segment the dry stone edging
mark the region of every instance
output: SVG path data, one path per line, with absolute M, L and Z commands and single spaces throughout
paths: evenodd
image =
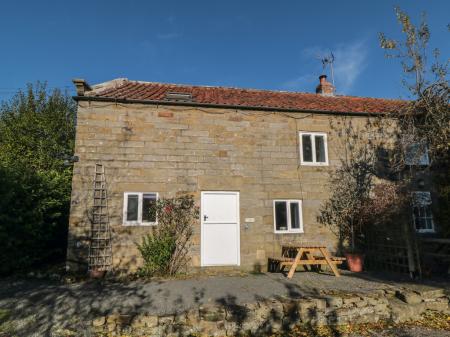
M 348 294 L 338 295 L 334 294 L 317 297 L 307 297 L 299 299 L 282 298 L 272 299 L 264 299 L 251 303 L 240 305 L 233 303 L 220 303 L 203 305 L 176 315 L 150 315 L 139 313 L 132 315 L 115 314 L 98 317 L 92 321 L 92 329 L 96 332 L 107 332 L 113 336 L 131 332 L 137 335 L 166 336 L 189 336 L 193 335 L 210 336 L 266 335 L 277 332 L 288 331 L 295 325 L 306 324 L 318 326 L 323 325 L 341 325 L 351 323 L 375 323 L 381 320 L 391 321 L 395 323 L 418 319 L 422 313 L 428 310 L 443 312 L 449 312 L 449 298 L 442 289 L 414 290 L 403 288 L 373 291 L 369 294 Z

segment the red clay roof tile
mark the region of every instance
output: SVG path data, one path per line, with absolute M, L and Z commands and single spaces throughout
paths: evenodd
M 289 109 L 301 111 L 317 111 L 351 113 L 389 113 L 398 111 L 405 107 L 408 101 L 373 98 L 346 96 L 325 96 L 318 94 L 294 92 L 289 92 L 234 88 L 181 85 L 123 80 L 118 82 L 113 86 L 102 86 L 87 93 L 87 96 L 108 99 L 119 99 L 149 101 L 166 101 L 166 92 L 187 93 L 192 94 L 192 103 L 196 103 L 229 106 L 256 107 L 279 109 Z

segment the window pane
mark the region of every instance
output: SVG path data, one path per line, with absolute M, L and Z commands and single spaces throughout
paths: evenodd
M 312 156 L 312 148 L 311 135 L 302 135 L 302 145 L 303 161 L 306 162 L 311 162 L 313 161 Z
M 428 205 L 424 207 L 425 211 L 424 217 L 425 216 L 431 218 L 432 216 L 431 207 L 432 206 Z
M 291 202 L 290 205 L 291 226 L 292 229 L 300 229 L 299 210 L 299 204 L 296 202 Z
M 139 199 L 138 195 L 128 195 L 127 206 L 127 221 L 137 221 L 138 219 L 138 209 Z
M 413 210 L 414 217 L 416 218 L 420 216 L 419 211 L 419 207 L 414 207 Z
M 423 206 L 430 205 L 432 200 L 431 201 L 431 196 L 430 192 L 413 192 L 413 204 L 417 206 Z
M 282 201 L 279 201 L 275 202 L 275 208 L 276 230 L 287 230 L 287 211 L 286 202 Z
M 425 229 L 426 227 L 425 228 L 425 223 L 424 218 L 416 218 L 415 225 L 416 225 L 416 229 L 420 230 L 421 229 Z
M 326 161 L 325 156 L 325 151 L 324 136 L 319 136 L 317 135 L 313 138 L 315 138 L 315 146 L 316 162 L 324 162 Z
M 405 154 L 405 164 L 408 165 L 429 165 L 428 149 L 425 143 L 414 143 L 407 146 L 406 145 Z
M 145 222 L 156 222 L 156 194 L 144 194 L 143 196 L 142 221 Z
M 416 229 L 423 229 L 424 227 L 423 218 L 417 218 L 413 219 L 415 220 L 414 222 L 416 226 Z

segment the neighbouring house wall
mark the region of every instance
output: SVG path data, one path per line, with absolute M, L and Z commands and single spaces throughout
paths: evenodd
M 334 251 L 336 247 L 336 237 L 326 228 L 317 222 L 318 211 L 321 204 L 327 197 L 328 172 L 339 164 L 339 150 L 331 134 L 329 119 L 334 116 L 305 113 L 289 113 L 227 109 L 107 103 L 79 101 L 75 154 L 80 157 L 74 168 L 71 211 L 69 228 L 68 265 L 73 269 L 81 269 L 86 261 L 90 223 L 88 219 L 89 209 L 92 205 L 94 167 L 96 163 L 104 164 L 108 190 L 109 215 L 113 238 L 113 263 L 116 270 L 134 271 L 142 261 L 134 243 L 140 241 L 143 235 L 151 231 L 149 227 L 122 226 L 124 192 L 158 192 L 161 197 L 171 197 L 183 193 L 192 193 L 200 205 L 200 191 L 211 190 L 240 191 L 240 239 L 242 268 L 251 269 L 267 265 L 267 257 L 280 255 L 282 244 L 295 243 L 324 244 Z M 273 203 L 273 199 L 303 199 L 303 234 L 274 234 Z M 328 133 L 328 152 L 329 166 L 301 166 L 299 158 L 299 131 L 316 131 Z M 191 264 L 195 267 L 200 266 L 200 221 L 194 232 Z M 367 117 L 351 117 L 357 123 L 365 123 Z M 255 222 L 244 225 L 244 218 L 254 218 Z

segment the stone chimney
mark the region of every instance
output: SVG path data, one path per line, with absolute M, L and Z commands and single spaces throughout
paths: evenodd
M 77 78 L 72 80 L 76 88 L 77 94 L 79 96 L 84 96 L 87 91 L 91 91 L 92 89 L 88 83 L 83 79 L 77 79 Z
M 331 83 L 327 81 L 327 77 L 326 75 L 323 75 L 319 76 L 320 83 L 319 84 L 316 88 L 316 93 L 319 94 L 326 96 L 334 96 L 335 88 Z

